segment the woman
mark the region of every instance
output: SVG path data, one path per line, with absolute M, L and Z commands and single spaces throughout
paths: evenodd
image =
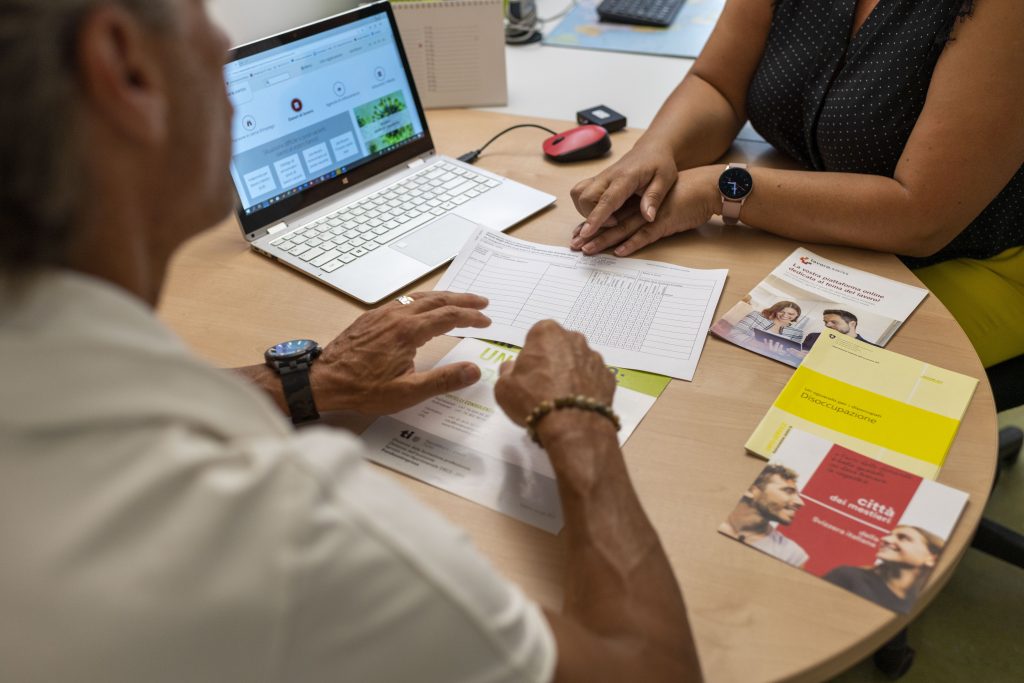
M 1024 32 L 1024 3 L 993 0 L 756 0 L 728 3 L 705 49 L 634 148 L 610 168 L 572 188 L 574 202 L 585 219 L 573 235 L 572 246 L 591 254 L 614 246 L 616 254 L 625 256 L 658 239 L 702 225 L 715 213 L 737 213 L 744 224 L 799 241 L 845 245 L 897 253 L 944 302 L 971 338 L 986 367 L 1024 353 L 1024 179 L 1024 91 L 1018 75 L 1024 71 L 1024 52 L 1018 40 Z M 801 163 L 807 170 L 748 169 L 753 188 L 740 203 L 743 188 L 734 174 L 722 180 L 723 165 L 715 164 L 748 118 L 766 140 Z
M 840 566 L 825 575 L 824 579 L 889 609 L 904 613 L 909 611 L 934 568 L 945 541 L 933 534 L 915 526 L 898 526 L 882 539 L 876 558 L 876 565 L 869 567 Z
M 752 311 L 737 323 L 727 335 L 728 340 L 743 344 L 753 338 L 753 330 L 758 329 L 792 340 L 798 343 L 802 342 L 804 335 L 803 331 L 792 326 L 802 313 L 799 305 L 791 301 L 780 301 L 761 311 Z

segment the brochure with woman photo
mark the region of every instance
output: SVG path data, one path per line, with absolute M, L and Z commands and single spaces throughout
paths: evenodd
M 968 494 L 867 457 L 809 433 L 792 428 L 778 446 L 771 459 L 719 528 L 719 532 L 895 612 L 909 613 L 930 576 L 967 503 Z
M 825 330 L 831 330 L 879 346 L 885 346 L 897 330 L 928 294 L 926 290 L 845 266 L 821 257 L 803 248 L 798 248 L 748 294 L 711 327 L 710 331 L 717 336 L 756 353 L 796 367 Z

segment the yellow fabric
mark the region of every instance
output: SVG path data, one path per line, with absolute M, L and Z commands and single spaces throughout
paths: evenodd
M 973 344 L 984 366 L 989 367 L 1024 353 L 1024 246 L 1011 248 L 992 258 L 984 260 L 966 259 L 955 259 L 917 270 L 915 274 L 949 310 L 961 326 Z

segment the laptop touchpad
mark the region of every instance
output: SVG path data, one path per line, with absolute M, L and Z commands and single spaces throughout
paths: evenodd
M 479 226 L 473 222 L 455 215 L 449 214 L 390 244 L 388 247 L 431 267 L 436 267 L 454 256 Z

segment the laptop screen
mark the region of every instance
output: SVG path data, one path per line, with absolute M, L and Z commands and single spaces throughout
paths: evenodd
M 230 169 L 239 200 L 239 215 L 247 232 L 272 222 L 432 147 L 387 2 L 381 3 L 234 50 L 224 70 L 228 94 L 235 108 L 232 131 L 233 149 Z

